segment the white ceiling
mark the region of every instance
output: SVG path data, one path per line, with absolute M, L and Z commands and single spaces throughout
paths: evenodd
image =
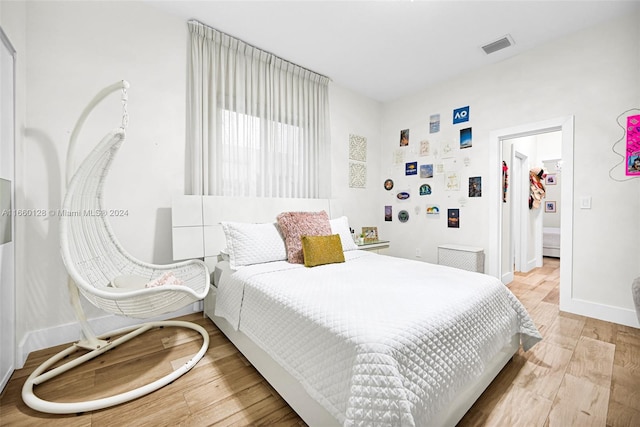
M 382 102 L 390 101 L 476 68 L 499 61 L 551 40 L 638 9 L 640 1 L 601 0 L 597 1 L 439 1 L 432 0 L 344 1 L 267 1 L 168 1 L 148 0 L 153 4 L 185 19 L 194 19 L 299 65 L 329 77 L 337 84 Z M 514 46 L 487 56 L 480 47 L 508 34 L 515 40 Z

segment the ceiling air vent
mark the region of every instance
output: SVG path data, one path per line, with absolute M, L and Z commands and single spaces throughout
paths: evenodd
M 513 40 L 510 35 L 507 35 L 495 41 L 482 46 L 482 48 L 486 54 L 490 54 L 508 47 L 514 44 Z

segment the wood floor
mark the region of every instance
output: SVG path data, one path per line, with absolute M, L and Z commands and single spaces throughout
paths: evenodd
M 545 266 L 518 277 L 509 287 L 526 306 L 545 339 L 527 353 L 520 352 L 504 369 L 461 421 L 459 426 L 640 426 L 640 330 L 560 312 L 558 308 L 559 261 L 545 258 Z M 191 371 L 173 383 L 147 396 L 116 407 L 84 414 L 56 415 L 37 413 L 21 401 L 21 387 L 29 373 L 44 360 L 67 346 L 62 346 L 31 353 L 24 368 L 16 371 L 0 398 L 0 426 L 58 425 L 63 426 L 116 426 L 305 425 L 300 419 L 211 322 L 199 313 L 181 318 L 199 323 L 209 331 L 211 338 L 209 352 Z M 175 365 L 179 365 L 200 347 L 199 335 L 189 330 L 166 328 L 147 333 L 142 337 L 110 351 L 102 357 L 35 388 L 37 395 L 44 399 L 67 401 L 91 399 L 124 391 L 119 384 L 126 383 L 132 388 L 164 375 Z
M 458 426 L 614 426 L 626 427 L 640 426 L 640 330 L 607 322 L 561 312 L 558 308 L 559 292 L 559 259 L 545 258 L 544 266 L 525 274 L 518 274 L 509 287 L 526 307 L 544 339 L 527 353 L 520 351 L 503 370 L 461 421 Z

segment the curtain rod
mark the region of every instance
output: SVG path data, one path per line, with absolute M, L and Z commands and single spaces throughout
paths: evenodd
M 245 44 L 253 48 L 266 53 L 273 56 L 302 69 L 310 72 L 327 79 L 332 82 L 331 78 L 320 73 L 314 71 L 306 67 L 301 66 L 291 61 L 285 59 L 273 53 L 258 47 L 239 38 L 219 30 L 209 25 L 203 23 L 195 19 L 190 19 L 187 23 L 193 24 L 197 24 L 215 31 L 240 41 Z

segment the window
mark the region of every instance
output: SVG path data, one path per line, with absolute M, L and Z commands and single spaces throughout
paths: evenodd
M 228 196 L 321 198 L 330 196 L 328 79 L 192 20 L 188 25 L 191 33 L 190 43 L 188 121 L 188 160 L 191 164 L 190 188 L 186 190 L 192 194 L 207 194 Z

